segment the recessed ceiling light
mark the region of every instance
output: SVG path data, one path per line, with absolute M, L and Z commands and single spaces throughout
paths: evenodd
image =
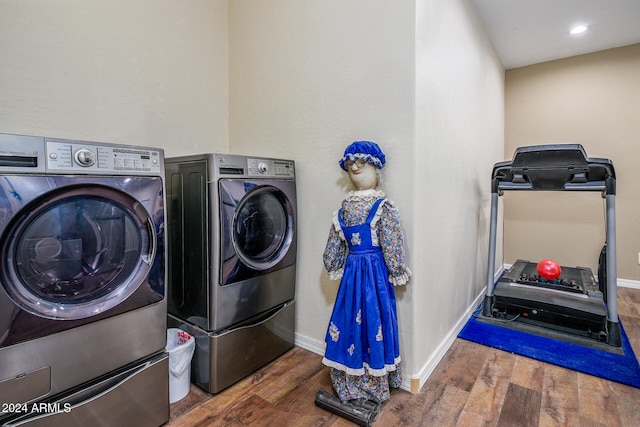
M 574 27 L 570 30 L 570 34 L 574 35 L 579 34 L 585 32 L 588 28 L 588 27 L 583 25 L 579 25 Z

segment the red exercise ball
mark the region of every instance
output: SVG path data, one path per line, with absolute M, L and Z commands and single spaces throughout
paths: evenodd
M 561 267 L 555 260 L 546 259 L 539 262 L 537 266 L 537 271 L 539 275 L 548 280 L 556 279 L 560 276 L 561 272 Z

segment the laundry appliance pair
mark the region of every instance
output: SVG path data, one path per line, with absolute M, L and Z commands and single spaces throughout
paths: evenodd
M 201 154 L 166 159 L 167 188 L 168 256 L 168 326 L 184 329 L 196 338 L 196 347 L 191 368 L 193 382 L 210 393 L 216 393 L 250 374 L 293 347 L 294 342 L 297 227 L 296 187 L 294 162 L 290 160 L 223 154 Z

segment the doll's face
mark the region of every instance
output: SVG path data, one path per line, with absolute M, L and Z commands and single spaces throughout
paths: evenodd
M 357 190 L 366 190 L 375 188 L 377 184 L 377 175 L 376 166 L 372 163 L 367 162 L 361 159 L 357 159 L 356 161 L 345 162 L 348 172 L 350 178 Z

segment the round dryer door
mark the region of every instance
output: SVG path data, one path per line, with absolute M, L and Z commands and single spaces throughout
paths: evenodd
M 156 236 L 151 217 L 144 207 L 128 194 L 113 188 L 99 185 L 62 187 L 36 200 L 21 212 L 5 231 L 3 246 L 0 252 L 2 263 L 1 272 L 5 289 L 14 302 L 23 309 L 37 316 L 52 319 L 82 319 L 96 315 L 116 306 L 133 293 L 148 273 L 154 258 Z
M 236 208 L 233 220 L 232 242 L 237 255 L 245 265 L 259 271 L 266 270 L 274 266 L 284 258 L 291 244 L 293 231 L 293 217 L 291 204 L 281 191 L 271 186 L 260 186 L 247 193 Z

